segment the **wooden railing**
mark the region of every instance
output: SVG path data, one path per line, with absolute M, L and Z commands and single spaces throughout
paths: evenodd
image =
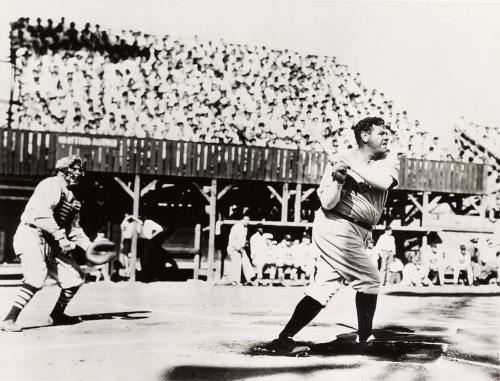
M 400 168 L 399 177 L 400 189 L 415 190 L 421 190 L 448 193 L 485 194 L 487 185 L 487 169 L 485 165 L 468 163 L 425 160 L 402 158 L 400 161 Z
M 0 129 L 0 174 L 31 175 L 49 175 L 53 170 L 57 159 L 68 154 L 77 154 L 87 158 L 87 171 L 117 173 L 134 173 L 178 177 L 209 178 L 314 184 L 318 184 L 327 163 L 326 155 L 322 152 L 304 151 L 286 149 L 163 140 L 108 136 Z M 400 189 L 473 194 L 485 193 L 486 179 L 484 165 L 461 163 L 419 160 L 415 159 L 401 159 Z

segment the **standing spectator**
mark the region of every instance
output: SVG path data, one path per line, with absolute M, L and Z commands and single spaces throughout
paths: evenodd
M 455 255 L 453 263 L 453 283 L 458 284 L 459 279 L 462 272 L 465 272 L 467 277 L 468 285 L 473 285 L 473 272 L 471 262 L 471 256 L 465 245 L 461 244 L 460 247 L 460 251 Z
M 155 276 L 155 264 L 159 262 L 157 257 L 160 253 L 158 249 L 158 242 L 154 239 L 159 233 L 163 231 L 163 227 L 151 219 L 146 215 L 142 224 L 139 237 L 142 244 L 140 246 L 142 250 L 140 254 L 141 264 L 142 281 L 147 282 L 154 280 Z
M 473 274 L 473 284 L 476 285 L 478 284 L 479 277 L 481 273 L 481 254 L 478 245 L 478 238 L 473 238 L 470 240 L 471 244 L 469 250 L 471 257 L 471 263 Z
M 394 237 L 392 233 L 392 229 L 388 226 L 387 226 L 383 234 L 379 238 L 376 245 L 376 250 L 380 258 L 380 269 L 382 285 L 386 284 L 388 280 L 388 276 L 389 266 L 393 259 L 396 250 L 395 245 L 395 241 Z
M 119 275 L 126 278 L 130 277 L 130 266 L 131 244 L 133 235 L 135 230 L 139 235 L 142 221 L 127 213 L 126 213 L 124 218 L 120 226 L 121 230 L 121 250 L 119 256 L 119 262 L 121 266 L 119 270 Z
M 367 241 L 366 251 L 368 256 L 372 259 L 373 264 L 378 268 L 379 268 L 379 261 L 380 257 L 378 252 L 375 247 L 373 239 L 370 237 Z
M 265 264 L 265 256 L 268 249 L 267 239 L 264 237 L 263 228 L 260 223 L 257 227 L 257 231 L 251 236 L 250 241 L 250 256 L 253 264 L 256 269 L 256 274 L 258 279 L 262 279 L 262 271 Z
M 246 284 L 247 283 L 253 281 L 256 276 L 255 272 L 252 267 L 245 248 L 247 240 L 247 237 L 249 217 L 245 216 L 242 220 L 233 225 L 230 231 L 227 249 L 227 252 L 230 263 L 228 267 L 228 272 L 225 278 L 234 285 L 241 285 L 242 273 Z

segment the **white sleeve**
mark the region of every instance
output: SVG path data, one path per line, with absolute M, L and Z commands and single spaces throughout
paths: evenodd
M 339 182 L 333 180 L 332 175 L 332 165 L 328 164 L 327 168 L 326 168 L 322 178 L 318 189 L 317 190 L 317 194 L 323 208 L 327 210 L 333 209 L 337 204 L 340 199 L 342 187 L 342 184 L 338 183 Z
M 57 240 L 63 237 L 64 232 L 54 219 L 53 211 L 60 201 L 61 195 L 61 188 L 52 181 L 44 180 L 38 184 L 27 206 L 27 211 L 32 218 L 32 223 L 39 228 L 53 235 Z

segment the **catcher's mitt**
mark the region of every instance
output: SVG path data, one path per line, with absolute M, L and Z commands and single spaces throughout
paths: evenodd
M 110 262 L 114 258 L 116 254 L 115 250 L 115 244 L 107 238 L 101 238 L 96 240 L 90 245 L 85 254 L 86 258 L 88 262 L 94 265 L 99 265 L 104 264 Z

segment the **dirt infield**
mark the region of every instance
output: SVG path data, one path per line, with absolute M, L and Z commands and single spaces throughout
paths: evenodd
M 381 296 L 375 319 L 376 335 L 386 340 L 387 344 L 360 351 L 352 343 L 356 323 L 353 291 L 347 288 L 341 291 L 315 321 L 298 335 L 297 340 L 312 343 L 311 357 L 298 358 L 261 355 L 255 350 L 261 344 L 275 337 L 303 293 L 301 287 L 246 287 L 212 286 L 202 283 L 92 283 L 84 286 L 67 311 L 82 317 L 84 322 L 73 326 L 46 327 L 47 315 L 58 296 L 58 289 L 52 286 L 44 289 L 21 315 L 20 324 L 26 328 L 20 333 L 0 333 L 0 380 L 204 380 L 208 381 L 263 380 L 446 380 L 498 380 L 500 369 L 499 357 L 500 339 L 500 296 L 435 296 L 431 297 L 391 295 Z M 0 288 L 1 314 L 6 313 L 17 290 L 14 286 Z

